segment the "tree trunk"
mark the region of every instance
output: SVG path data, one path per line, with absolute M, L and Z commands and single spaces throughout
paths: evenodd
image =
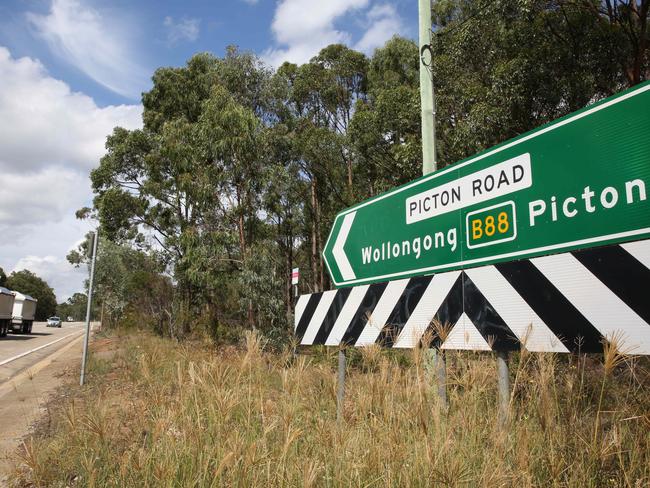
M 241 257 L 242 261 L 246 261 L 248 254 L 245 227 L 245 219 L 244 217 L 245 211 L 242 207 L 242 195 L 243 191 L 239 185 L 237 185 L 236 195 L 238 208 L 238 229 Z M 252 302 L 252 299 L 249 297 L 247 309 L 247 319 L 248 325 L 252 330 L 255 325 L 255 321 Z
M 347 168 L 348 184 L 348 188 L 350 196 L 352 196 L 353 192 L 353 187 L 352 189 L 353 183 L 352 160 L 352 159 L 348 157 L 346 163 L 347 161 Z
M 311 184 L 311 204 L 312 208 L 311 243 L 311 255 L 310 260 L 312 275 L 313 292 L 318 292 L 319 281 L 318 280 L 318 245 L 317 241 L 318 215 L 316 192 L 316 179 L 314 175 Z
M 648 13 L 650 6 L 650 0 L 644 0 L 636 12 L 637 13 L 640 31 L 637 49 L 634 64 L 634 85 L 635 85 L 641 82 L 641 74 L 643 62 L 646 56 L 647 42 L 647 27 Z M 637 7 L 635 2 L 633 2 L 635 10 Z
M 321 227 L 320 212 L 320 205 L 317 201 L 318 215 L 319 215 L 317 231 L 318 255 L 319 277 L 319 291 L 324 291 L 324 267 L 323 256 Z
M 286 270 L 285 274 L 286 278 L 285 294 L 286 310 L 287 321 L 290 325 L 293 313 L 294 301 L 293 299 L 292 286 L 293 252 L 293 238 L 290 233 L 286 240 Z
M 243 214 L 240 214 L 238 218 L 238 226 L 240 246 L 242 258 L 244 258 L 246 254 L 246 241 L 244 231 L 244 218 Z

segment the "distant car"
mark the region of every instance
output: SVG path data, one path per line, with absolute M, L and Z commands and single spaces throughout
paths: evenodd
M 74 321 L 73 317 L 69 316 L 67 318 L 67 322 L 72 322 Z
M 62 326 L 62 322 L 60 318 L 55 316 L 54 316 L 47 319 L 47 327 L 57 327 L 61 328 Z

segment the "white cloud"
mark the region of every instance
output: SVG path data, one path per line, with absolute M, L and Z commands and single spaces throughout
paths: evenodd
M 98 83 L 115 92 L 129 98 L 137 99 L 148 84 L 148 73 L 133 57 L 133 47 L 128 45 L 129 32 L 125 29 L 126 21 L 115 17 L 103 16 L 100 12 L 82 4 L 76 0 L 53 0 L 48 15 L 28 13 L 27 18 L 29 22 L 36 30 L 39 36 L 46 41 L 50 49 L 64 60 L 72 64 Z
M 4 174 L 2 181 L 2 190 L 0 194 L 0 235 L 11 238 L 18 238 L 24 230 L 25 226 L 33 226 L 49 222 L 58 222 L 67 214 L 82 206 L 89 196 L 88 176 L 78 172 L 59 167 L 49 167 L 35 173 L 24 173 Z
M 76 292 L 84 292 L 83 287 L 84 280 L 88 278 L 88 270 L 86 266 L 74 267 L 64 258 L 51 255 L 41 256 L 29 255 L 20 259 L 13 268 L 12 271 L 18 271 L 26 269 L 31 271 L 44 280 L 53 288 L 57 298 L 57 302 L 61 303 Z
M 269 49 L 263 53 L 264 59 L 273 66 L 279 66 L 284 60 L 300 64 L 308 61 L 324 47 L 333 43 L 350 43 L 351 37 L 349 33 L 337 30 L 334 25 L 335 21 L 349 12 L 367 7 L 369 0 L 332 0 L 320 2 L 314 2 L 310 0 L 283 0 L 278 3 L 272 24 L 272 31 L 275 39 L 279 45 L 283 47 Z
M 370 55 L 376 48 L 380 47 L 394 35 L 404 30 L 404 24 L 393 5 L 383 4 L 374 6 L 367 12 L 367 24 L 368 28 L 362 37 L 355 45 L 355 49 L 363 52 Z
M 90 169 L 97 166 L 103 153 L 106 136 L 118 125 L 130 129 L 141 127 L 141 106 L 129 105 L 98 107 L 93 99 L 81 93 L 73 93 L 67 84 L 49 76 L 39 61 L 29 58 L 14 59 L 6 48 L 0 46 L 0 172 L 2 179 L 0 195 L 0 266 L 7 271 L 15 269 L 29 269 L 45 279 L 54 289 L 60 302 L 76 291 L 82 291 L 86 270 L 74 270 L 65 260 L 68 250 L 85 235 L 92 226 L 90 222 L 77 220 L 73 214 L 79 207 L 91 205 L 92 195 L 88 174 Z
M 170 44 L 174 44 L 180 41 L 186 41 L 193 42 L 198 38 L 200 31 L 200 19 L 188 18 L 184 18 L 178 21 L 174 21 L 173 17 L 167 16 L 164 20 L 163 24 L 167 30 L 167 39 Z
M 141 126 L 141 105 L 126 105 L 98 107 L 93 99 L 84 94 L 72 92 L 67 84 L 48 76 L 41 62 L 28 58 L 13 59 L 7 49 L 0 46 L 0 171 L 26 173 L 52 164 L 70 166 L 85 170 L 95 167 L 104 151 L 105 138 L 117 124 L 130 129 Z
M 307 62 L 325 46 L 334 43 L 352 44 L 353 34 L 337 28 L 335 23 L 362 15 L 363 19 L 360 23 L 363 30 L 361 37 L 354 48 L 369 54 L 377 47 L 381 46 L 394 35 L 404 30 L 403 22 L 395 8 L 387 4 L 371 4 L 371 0 L 331 0 L 324 2 L 315 2 L 311 0 L 281 0 L 277 6 L 271 28 L 277 46 L 266 50 L 262 55 L 266 62 L 273 66 L 280 66 L 285 60 L 299 64 Z

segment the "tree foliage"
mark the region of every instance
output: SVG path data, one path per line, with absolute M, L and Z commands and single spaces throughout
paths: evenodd
M 123 320 L 133 318 L 160 332 L 168 332 L 169 321 L 172 316 L 172 306 L 174 290 L 170 278 L 163 273 L 164 265 L 157 253 L 147 253 L 128 245 L 118 244 L 100 236 L 95 265 L 93 304 L 93 320 L 101 320 L 105 326 L 111 327 Z M 82 320 L 76 317 L 85 318 L 87 299 L 87 294 L 77 293 L 64 304 L 58 305 L 62 312 L 69 311 L 76 320 Z M 91 253 L 89 245 L 91 241 L 87 239 L 78 248 L 71 251 L 67 257 L 69 262 L 76 266 L 84 265 L 90 266 Z
M 56 297 L 52 288 L 42 279 L 29 270 L 13 271 L 7 279 L 6 286 L 10 289 L 25 294 L 29 295 L 38 300 L 35 317 L 35 321 L 43 321 L 55 314 L 57 305 Z
M 67 320 L 68 317 L 72 317 L 73 320 L 78 321 L 85 320 L 87 310 L 88 296 L 84 293 L 75 293 L 64 302 L 57 305 L 56 314 L 63 320 Z M 98 318 L 96 312 L 93 318 L 94 319 Z

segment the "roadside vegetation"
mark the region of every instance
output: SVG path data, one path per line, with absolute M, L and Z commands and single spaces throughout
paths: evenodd
M 17 486 L 123 486 L 127 487 L 226 486 L 375 486 L 380 487 L 427 486 L 524 486 L 639 487 L 650 485 L 650 373 L 648 359 L 624 358 L 611 349 L 604 358 L 546 354 L 515 354 L 511 370 L 513 386 L 510 422 L 501 429 L 497 417 L 495 365 L 489 353 L 447 353 L 449 411 L 439 405 L 420 350 L 399 353 L 372 348 L 353 351 L 346 384 L 344 419 L 336 423 L 336 350 L 312 349 L 294 358 L 290 350 L 268 353 L 259 334 L 248 332 L 242 346 L 215 348 L 209 340 L 181 344 L 143 332 L 113 334 L 96 342 L 101 351 L 92 356 L 87 388 L 73 386 L 49 406 L 48 415 L 35 436 L 26 440 L 13 482 Z
M 46 281 L 36 275 L 32 272 L 28 270 L 13 271 L 8 277 L 0 267 L 0 286 L 2 286 L 21 293 L 29 295 L 38 300 L 38 305 L 36 309 L 35 320 L 39 321 L 43 321 L 54 314 L 57 306 L 56 297 L 53 290 Z

